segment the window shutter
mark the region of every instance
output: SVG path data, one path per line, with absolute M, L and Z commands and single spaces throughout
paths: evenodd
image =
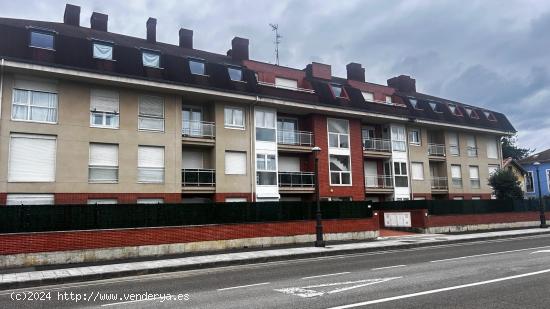
M 56 145 L 56 136 L 17 134 L 12 134 L 10 140 L 8 179 L 9 182 L 51 182 L 55 181 Z
M 458 137 L 457 133 L 453 133 L 455 132 L 451 133 L 450 132 L 449 139 L 449 144 L 452 145 L 458 145 Z
M 203 167 L 203 155 L 201 151 L 186 150 L 182 150 L 182 168 L 187 169 L 202 169 Z
M 8 194 L 7 196 L 6 205 L 54 205 L 54 194 Z
M 138 166 L 143 167 L 164 168 L 164 147 L 148 146 L 138 146 Z
M 246 174 L 246 152 L 240 152 L 226 151 L 225 156 L 225 174 L 233 174 L 242 175 Z
M 113 91 L 93 89 L 91 92 L 91 103 L 90 105 L 91 111 L 105 112 L 114 113 L 119 113 L 119 97 L 117 92 Z
M 412 178 L 416 180 L 420 180 L 424 179 L 423 163 L 413 163 L 411 164 Z
M 470 167 L 470 178 L 473 179 L 479 179 L 479 172 L 478 167 Z
M 89 165 L 106 166 L 118 166 L 118 145 L 111 144 L 91 143 L 90 146 L 90 152 Z
M 13 87 L 17 89 L 29 90 L 40 91 L 44 92 L 57 93 L 57 82 L 50 80 L 31 77 L 23 76 L 16 76 L 15 82 Z
M 487 157 L 495 159 L 498 158 L 498 154 L 497 145 L 496 141 L 493 139 L 489 139 L 487 142 Z
M 467 146 L 470 147 L 474 147 L 475 149 L 476 145 L 476 141 L 474 136 L 470 135 L 467 138 Z
M 281 87 L 286 88 L 290 88 L 294 89 L 298 88 L 298 81 L 296 80 L 289 79 L 276 77 L 275 80 L 275 85 Z
M 291 157 L 279 156 L 279 160 L 278 165 L 280 173 L 281 172 L 299 172 L 300 170 L 300 158 L 296 157 Z
M 164 103 L 162 97 L 146 96 L 141 96 L 139 103 L 139 114 L 142 116 L 151 116 L 160 118 L 164 117 Z
M 454 178 L 462 178 L 461 175 L 461 171 L 460 166 L 451 166 L 451 177 Z

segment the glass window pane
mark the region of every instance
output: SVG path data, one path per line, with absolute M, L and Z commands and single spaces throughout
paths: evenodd
M 340 97 L 342 93 L 342 87 L 340 86 L 335 85 L 331 85 L 332 90 L 335 97 Z
M 336 134 L 329 134 L 329 147 L 333 147 L 337 148 L 339 145 L 338 139 L 338 135 Z
M 261 141 L 274 142 L 275 140 L 276 135 L 276 131 L 275 129 L 261 128 L 256 128 L 256 139 L 257 141 Z
M 241 81 L 242 79 L 242 71 L 240 68 L 236 68 L 228 67 L 228 71 L 230 79 L 234 81 Z
M 340 143 L 339 147 L 342 148 L 349 148 L 349 136 L 347 135 L 340 135 Z
M 351 180 L 350 175 L 351 177 L 350 173 L 342 173 L 341 176 L 341 184 L 351 184 Z
M 112 60 L 113 48 L 113 46 L 107 44 L 95 43 L 93 45 L 93 57 L 96 58 L 101 59 Z
M 189 63 L 190 70 L 192 74 L 203 75 L 205 75 L 205 66 L 204 62 L 195 60 L 190 60 Z
M 257 157 L 257 169 L 260 170 L 265 170 L 265 156 L 260 154 L 258 154 Z
M 143 65 L 145 66 L 159 68 L 160 66 L 160 55 L 156 53 L 150 52 L 144 52 L 146 51 L 142 52 L 142 57 Z
M 28 115 L 28 106 L 17 105 L 13 105 L 12 108 L 12 119 L 21 120 L 29 120 L 27 119 Z
M 347 134 L 348 132 L 348 124 L 347 120 L 337 119 L 329 119 L 328 122 L 328 130 L 329 132 L 338 133 L 342 133 Z
M 349 158 L 348 156 L 336 155 L 331 155 L 330 158 L 330 170 L 333 171 L 349 171 Z
M 49 33 L 33 31 L 32 30 L 31 35 L 30 45 L 34 47 L 44 48 L 49 49 L 53 49 L 54 47 L 54 38 L 53 33 Z
M 335 172 L 331 173 L 331 183 L 334 184 L 340 184 L 340 173 L 333 173 Z
M 275 171 L 276 169 L 276 163 L 275 156 L 273 155 L 268 155 L 267 158 L 266 165 L 266 169 L 271 171 Z
M 30 93 L 30 91 L 24 90 L 14 89 L 13 94 L 13 103 L 20 104 L 28 104 L 28 100 Z

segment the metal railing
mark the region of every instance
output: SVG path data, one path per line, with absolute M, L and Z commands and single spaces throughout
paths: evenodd
M 369 151 L 391 152 L 391 140 L 387 139 L 373 138 L 365 138 L 367 139 L 363 139 L 363 144 L 364 150 Z
M 447 190 L 448 188 L 448 181 L 447 177 L 435 177 L 431 178 L 431 189 L 438 190 Z
M 279 187 L 311 187 L 311 188 L 315 187 L 315 174 L 312 172 L 278 172 L 278 183 Z
M 462 188 L 463 186 L 462 178 L 452 178 L 452 186 L 456 188 Z
M 450 155 L 455 156 L 461 155 L 460 154 L 460 150 L 458 145 L 449 145 L 449 151 Z
M 215 177 L 215 169 L 182 169 L 182 186 L 215 186 L 216 182 Z
M 212 122 L 200 121 L 196 121 L 184 120 L 182 123 L 182 135 L 187 137 L 208 138 L 215 138 L 215 124 Z
M 468 146 L 467 149 L 467 153 L 469 157 L 477 157 L 478 155 L 478 148 L 476 147 Z
M 445 145 L 443 144 L 428 144 L 428 155 L 433 156 L 445 156 Z
M 393 182 L 393 177 L 390 175 L 365 175 L 365 184 L 366 188 L 392 188 L 394 187 Z
M 471 188 L 480 188 L 480 179 L 478 178 L 471 178 L 470 180 L 470 184 Z
M 313 133 L 308 131 L 286 130 L 277 130 L 277 140 L 278 144 L 288 145 L 307 146 L 313 146 Z

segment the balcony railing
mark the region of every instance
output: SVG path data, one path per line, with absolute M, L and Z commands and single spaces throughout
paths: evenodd
M 365 185 L 367 189 L 370 188 L 384 189 L 386 188 L 390 189 L 394 187 L 393 182 L 393 177 L 390 175 L 365 175 Z
M 215 186 L 216 181 L 215 178 L 215 169 L 182 169 L 182 186 L 202 186 L 206 187 L 210 186 L 211 187 Z
M 471 188 L 480 188 L 480 179 L 478 178 L 470 178 L 470 184 Z
M 478 148 L 476 147 L 468 146 L 467 149 L 467 153 L 469 157 L 477 157 L 478 155 Z
M 458 145 L 449 145 L 449 149 L 450 155 L 455 156 L 459 156 L 460 154 L 460 150 Z
M 363 139 L 363 144 L 364 150 L 369 151 L 390 152 L 391 152 L 391 141 L 387 139 L 373 138 L 366 138 L 368 139 Z
M 278 144 L 288 145 L 305 146 L 313 146 L 313 133 L 305 131 L 287 130 L 277 130 L 277 140 Z
M 462 178 L 452 178 L 452 186 L 456 188 L 462 188 L 463 186 Z
M 433 156 L 439 156 L 444 157 L 445 155 L 445 145 L 443 144 L 428 144 L 428 155 Z
M 194 121 L 184 120 L 182 123 L 182 136 L 201 138 L 215 138 L 215 125 L 213 122 L 199 121 Z
M 431 180 L 431 189 L 436 190 L 447 190 L 448 188 L 448 181 L 447 177 L 433 177 Z
M 315 187 L 315 176 L 313 172 L 278 172 L 278 183 L 279 187 L 293 187 L 302 188 L 306 187 L 311 188 Z

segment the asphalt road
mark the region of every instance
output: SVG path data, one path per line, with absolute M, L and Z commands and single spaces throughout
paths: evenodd
M 485 308 L 550 308 L 550 234 L 529 237 L 504 239 L 381 252 L 356 254 L 227 267 L 88 282 L 0 292 L 0 308 L 236 308 Z

